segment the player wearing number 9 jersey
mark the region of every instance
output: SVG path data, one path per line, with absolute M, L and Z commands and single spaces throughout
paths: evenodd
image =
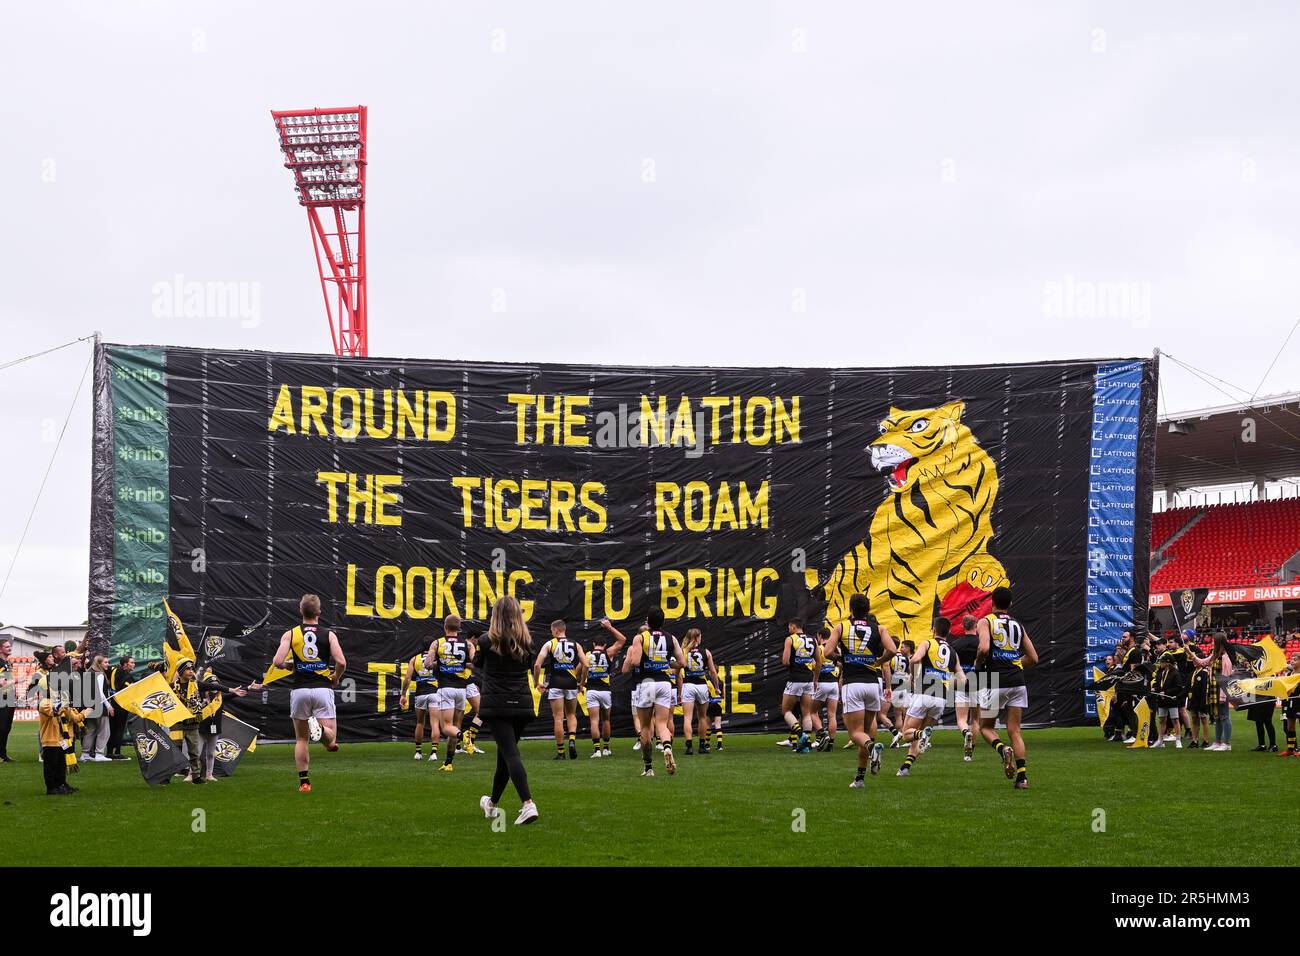
M 948 642 L 951 624 L 946 617 L 938 617 L 933 624 L 933 637 L 921 641 L 909 661 L 912 672 L 912 689 L 903 730 L 903 738 L 909 745 L 908 753 L 898 773 L 902 777 L 910 776 L 910 770 L 920 755 L 929 749 L 931 729 L 940 719 L 946 707 L 954 682 L 964 684 L 965 678 L 953 649 Z
M 273 668 L 285 668 L 289 659 L 294 663 L 290 707 L 295 733 L 295 760 L 298 772 L 300 792 L 311 792 L 309 739 L 319 735 L 328 751 L 338 750 L 334 690 L 346 669 L 346 662 L 336 634 L 320 624 L 320 598 L 313 594 L 305 594 L 300 601 L 301 624 L 283 634 L 273 661 Z
M 977 622 L 979 647 L 976 658 L 976 671 L 981 674 L 980 699 L 980 731 L 982 736 L 999 754 L 1007 777 L 1014 780 L 1015 789 L 1028 789 L 1024 739 L 1021 732 L 1021 715 L 1029 703 L 1023 669 L 1036 665 L 1038 658 L 1034 646 L 1023 626 L 1011 615 L 1012 593 L 1008 587 L 998 587 L 992 593 L 993 611 Z M 996 730 L 996 718 L 1003 708 L 1006 712 L 1005 722 L 1011 742 L 1010 747 L 1001 741 Z

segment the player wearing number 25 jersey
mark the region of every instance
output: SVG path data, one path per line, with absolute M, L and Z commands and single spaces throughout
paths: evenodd
M 308 745 L 310 739 L 322 739 L 327 750 L 338 750 L 334 690 L 346 669 L 346 662 L 336 634 L 320 623 L 320 598 L 313 594 L 305 594 L 300 601 L 302 623 L 283 634 L 273 661 L 273 668 L 285 668 L 292 659 L 293 673 L 290 708 L 295 731 L 295 759 L 298 771 L 300 792 L 310 792 L 309 768 L 310 760 Z
M 1015 789 L 1028 789 L 1024 739 L 1021 733 L 1021 715 L 1029 703 L 1023 670 L 1037 663 L 1038 659 L 1034 646 L 1023 626 L 1011 615 L 1012 593 L 1008 587 L 998 587 L 992 593 L 993 611 L 978 622 L 977 630 L 979 647 L 976 658 L 976 670 L 981 675 L 980 700 L 980 733 L 999 754 L 1007 777 L 1014 780 Z M 1011 742 L 1009 747 L 1000 740 L 995 725 L 1000 710 L 1006 711 L 1006 725 Z
M 460 749 L 462 725 L 466 701 L 466 689 L 470 679 L 470 646 L 460 635 L 460 617 L 449 614 L 444 621 L 444 635 L 434 642 L 432 649 L 438 668 L 438 718 L 442 735 L 446 740 L 446 754 L 440 772 L 454 772 L 454 755 Z

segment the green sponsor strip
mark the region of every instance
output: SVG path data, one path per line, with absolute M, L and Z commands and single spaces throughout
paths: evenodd
M 128 653 L 143 659 L 161 657 L 166 627 L 162 602 L 167 595 L 169 571 L 169 451 L 166 402 L 165 353 L 162 349 L 109 347 L 108 355 L 113 427 L 114 568 L 115 582 L 112 634 L 114 654 Z

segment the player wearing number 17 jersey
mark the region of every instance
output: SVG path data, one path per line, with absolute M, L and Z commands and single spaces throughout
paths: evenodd
M 311 792 L 309 739 L 322 738 L 327 751 L 338 750 L 334 690 L 346 669 L 346 662 L 336 634 L 320 624 L 320 598 L 313 594 L 305 594 L 300 601 L 301 624 L 284 633 L 273 660 L 273 668 L 286 668 L 288 660 L 293 662 L 292 688 L 290 698 L 291 717 L 295 732 L 295 760 L 298 772 L 300 793 Z
M 991 593 L 993 611 L 977 623 L 979 646 L 976 658 L 976 669 L 981 678 L 979 693 L 981 735 L 999 753 L 1007 778 L 1014 779 L 1015 789 L 1028 789 L 1024 739 L 1021 732 L 1021 715 L 1029 703 L 1023 670 L 1037 663 L 1038 657 L 1033 644 L 1023 627 L 1010 613 L 1012 593 L 1008 587 L 998 587 Z M 1003 708 L 1006 712 L 1005 722 L 1011 742 L 1010 747 L 1001 741 L 996 730 L 996 718 Z
M 833 656 L 838 646 L 842 653 L 841 698 L 844 720 L 851 739 L 858 747 L 859 756 L 857 774 L 850 788 L 862 789 L 869 761 L 872 775 L 878 773 L 883 745 L 875 740 L 877 720 L 881 704 L 882 666 L 894 656 L 897 650 L 891 635 L 871 614 L 867 597 L 859 593 L 850 598 L 850 620 L 835 625 L 824 649 L 825 656 Z

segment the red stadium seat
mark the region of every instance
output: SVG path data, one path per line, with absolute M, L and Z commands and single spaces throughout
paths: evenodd
M 1300 499 L 1279 500 L 1172 510 L 1153 515 L 1152 546 L 1155 551 L 1200 510 L 1206 513 L 1187 532 L 1167 547 L 1168 560 L 1151 578 L 1152 591 L 1168 591 L 1188 587 L 1231 587 L 1278 584 L 1278 570 L 1300 550 Z

